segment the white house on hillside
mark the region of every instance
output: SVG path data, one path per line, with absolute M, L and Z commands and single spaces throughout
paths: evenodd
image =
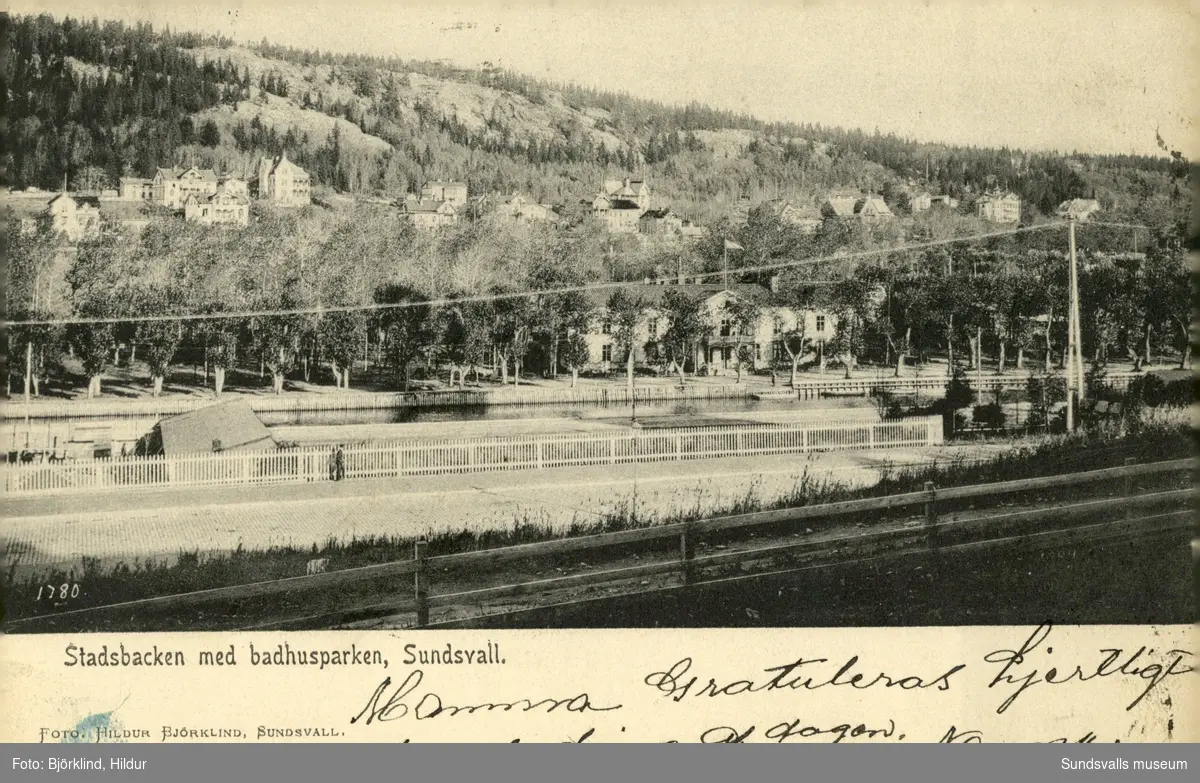
M 211 195 L 217 191 L 218 177 L 212 169 L 201 169 L 190 167 L 185 169 L 171 168 L 159 168 L 151 182 L 152 198 L 154 202 L 170 209 L 182 209 L 190 196 L 201 197 Z M 131 182 L 131 194 L 134 186 Z
M 976 203 L 977 216 L 990 222 L 999 223 L 1016 223 L 1020 222 L 1021 200 L 1017 195 L 1011 192 L 1004 193 L 994 192 L 980 196 Z
M 222 224 L 235 225 L 244 227 L 248 225 L 249 213 L 249 199 L 241 192 L 236 189 L 227 189 L 221 186 L 215 194 L 199 197 L 191 195 L 185 204 L 185 219 L 207 225 Z
M 258 197 L 272 202 L 280 206 L 308 206 L 311 202 L 311 177 L 305 170 L 288 159 L 285 153 L 280 156 L 272 158 L 264 157 L 260 160 L 257 187 Z

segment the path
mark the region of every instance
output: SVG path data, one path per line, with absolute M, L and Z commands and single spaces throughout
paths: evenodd
M 818 481 L 825 478 L 860 485 L 875 482 L 883 465 L 978 457 L 1005 448 L 994 444 L 812 454 L 789 457 L 769 456 L 527 471 L 251 487 L 203 488 L 132 492 L 87 497 L 33 498 L 5 502 L 9 560 L 22 566 L 71 565 L 85 555 L 107 561 L 173 557 L 181 551 L 217 552 L 283 546 L 310 547 L 313 543 L 373 536 L 417 536 L 441 531 L 505 529 L 522 520 L 555 528 L 596 520 L 635 501 L 638 515 L 661 517 L 686 510 L 712 511 L 751 494 L 767 502 L 791 491 L 805 470 Z

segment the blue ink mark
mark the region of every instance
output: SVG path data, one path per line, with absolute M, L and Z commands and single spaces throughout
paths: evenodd
M 119 724 L 112 720 L 112 715 L 127 701 L 128 695 L 117 707 L 110 711 L 103 713 L 97 713 L 89 715 L 75 725 L 74 730 L 70 732 L 62 739 L 62 743 L 77 744 L 95 742 L 101 731 L 116 728 Z
M 91 739 L 102 729 L 107 730 L 110 726 L 112 711 L 109 712 L 94 714 L 88 716 L 76 724 L 73 731 L 67 734 L 61 742 L 65 743 L 76 744 L 95 741 Z

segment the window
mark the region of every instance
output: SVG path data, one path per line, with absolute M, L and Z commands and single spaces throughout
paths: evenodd
M 656 340 L 658 337 L 658 322 L 655 318 L 655 320 L 650 320 L 648 326 L 648 336 L 650 340 Z
M 602 353 L 602 361 L 607 362 L 612 362 L 612 344 L 606 344 L 602 346 L 602 347 L 601 355 Z
M 608 335 L 612 333 L 612 323 L 607 320 L 602 322 L 601 330 L 602 334 Z
M 816 331 L 820 333 L 825 331 L 826 325 L 826 317 L 823 315 L 816 315 Z
M 761 344 L 755 344 L 755 360 L 758 361 L 762 359 L 762 348 Z
M 782 319 L 776 318 L 773 322 L 773 334 L 778 335 L 782 332 L 783 328 Z
M 724 337 L 729 337 L 732 332 L 732 325 L 730 319 L 725 318 L 720 321 L 720 327 L 719 336 Z

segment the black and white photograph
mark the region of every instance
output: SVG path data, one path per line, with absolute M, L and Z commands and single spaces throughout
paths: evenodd
M 1181 3 L 772 3 L 276 4 L 10 0 L 2 22 L 6 391 L 2 420 L 4 634 L 448 629 L 715 629 L 1194 624 L 1193 307 L 1196 7 Z

